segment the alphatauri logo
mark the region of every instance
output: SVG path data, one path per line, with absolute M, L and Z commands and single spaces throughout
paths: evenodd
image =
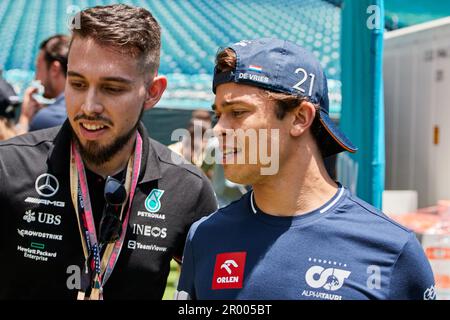
M 35 188 L 37 192 L 40 196 L 47 197 L 51 197 L 55 195 L 58 191 L 59 189 L 59 183 L 56 177 L 50 174 L 45 173 L 45 174 L 40 175 L 36 180 L 35 184 Z
M 310 287 L 315 289 L 322 288 L 326 290 L 333 291 L 339 290 L 343 285 L 345 280 L 349 277 L 351 273 L 350 271 L 334 268 L 324 268 L 320 266 L 313 266 L 306 272 L 305 279 L 307 283 Z
M 233 289 L 242 288 L 243 284 L 243 280 L 245 267 L 246 256 L 246 252 L 233 252 L 229 253 L 222 253 L 217 255 L 215 265 L 212 284 L 212 290 L 225 289 Z
M 435 300 L 437 295 L 436 294 L 435 286 L 434 285 L 429 288 L 426 289 L 424 293 L 424 300 Z

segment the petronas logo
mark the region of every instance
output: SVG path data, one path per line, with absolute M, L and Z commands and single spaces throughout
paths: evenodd
M 146 199 L 145 202 L 145 206 L 148 212 L 155 213 L 159 211 L 161 207 L 161 203 L 160 200 L 165 191 L 163 190 L 157 189 L 153 189 Z

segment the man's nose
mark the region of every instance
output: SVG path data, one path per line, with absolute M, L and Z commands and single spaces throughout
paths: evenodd
M 99 114 L 103 112 L 103 106 L 99 99 L 97 92 L 95 88 L 90 88 L 88 91 L 83 104 L 81 108 L 84 113 L 88 115 L 91 114 Z
M 219 119 L 216 124 L 213 128 L 213 132 L 216 137 L 218 137 L 225 136 L 227 128 L 228 130 L 232 129 L 231 125 L 224 114 Z

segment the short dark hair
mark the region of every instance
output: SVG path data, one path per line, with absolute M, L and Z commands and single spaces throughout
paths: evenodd
M 70 41 L 70 37 L 66 35 L 58 34 L 43 41 L 40 45 L 39 49 L 44 51 L 44 58 L 47 64 L 48 69 L 55 60 L 59 62 L 61 66 L 61 71 L 65 77 L 67 73 L 68 55 Z
M 96 43 L 114 48 L 131 55 L 135 58 L 143 59 L 145 71 L 149 70 L 153 72 L 157 71 L 159 67 L 161 42 L 161 30 L 159 24 L 149 11 L 143 8 L 120 4 L 99 6 L 88 8 L 80 12 L 74 19 L 79 19 L 78 26 L 72 29 L 72 40 L 77 37 L 94 39 Z
M 275 116 L 280 120 L 284 118 L 286 114 L 296 108 L 303 102 L 310 102 L 309 98 L 305 96 L 300 96 L 266 90 L 264 90 L 268 98 L 276 102 Z M 236 53 L 230 48 L 226 48 L 219 51 L 216 56 L 216 67 L 219 72 L 225 72 L 233 70 L 236 68 Z M 324 130 L 320 118 L 320 105 L 312 103 L 315 107 L 316 111 L 315 117 L 310 127 L 311 133 L 322 155 L 323 155 L 325 150 L 329 147 L 321 142 L 325 141 L 324 136 Z

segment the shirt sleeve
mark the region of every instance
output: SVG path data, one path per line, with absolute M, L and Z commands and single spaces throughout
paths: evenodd
M 194 257 L 192 245 L 192 240 L 198 221 L 191 228 L 188 234 L 184 249 L 184 253 L 182 261 L 182 266 L 177 288 L 174 299 L 177 300 L 196 300 L 195 289 L 195 278 Z
M 48 109 L 51 107 L 47 107 L 38 111 L 30 122 L 29 128 L 29 132 L 38 130 L 45 129 L 57 126 L 62 125 L 67 117 L 65 109 L 65 105 L 60 103 L 53 105 L 52 110 Z
M 421 246 L 414 233 L 411 232 L 408 242 L 406 243 L 393 268 L 390 284 L 390 292 L 389 299 L 398 300 L 435 300 L 436 298 L 434 277 L 431 267 L 425 254 Z

